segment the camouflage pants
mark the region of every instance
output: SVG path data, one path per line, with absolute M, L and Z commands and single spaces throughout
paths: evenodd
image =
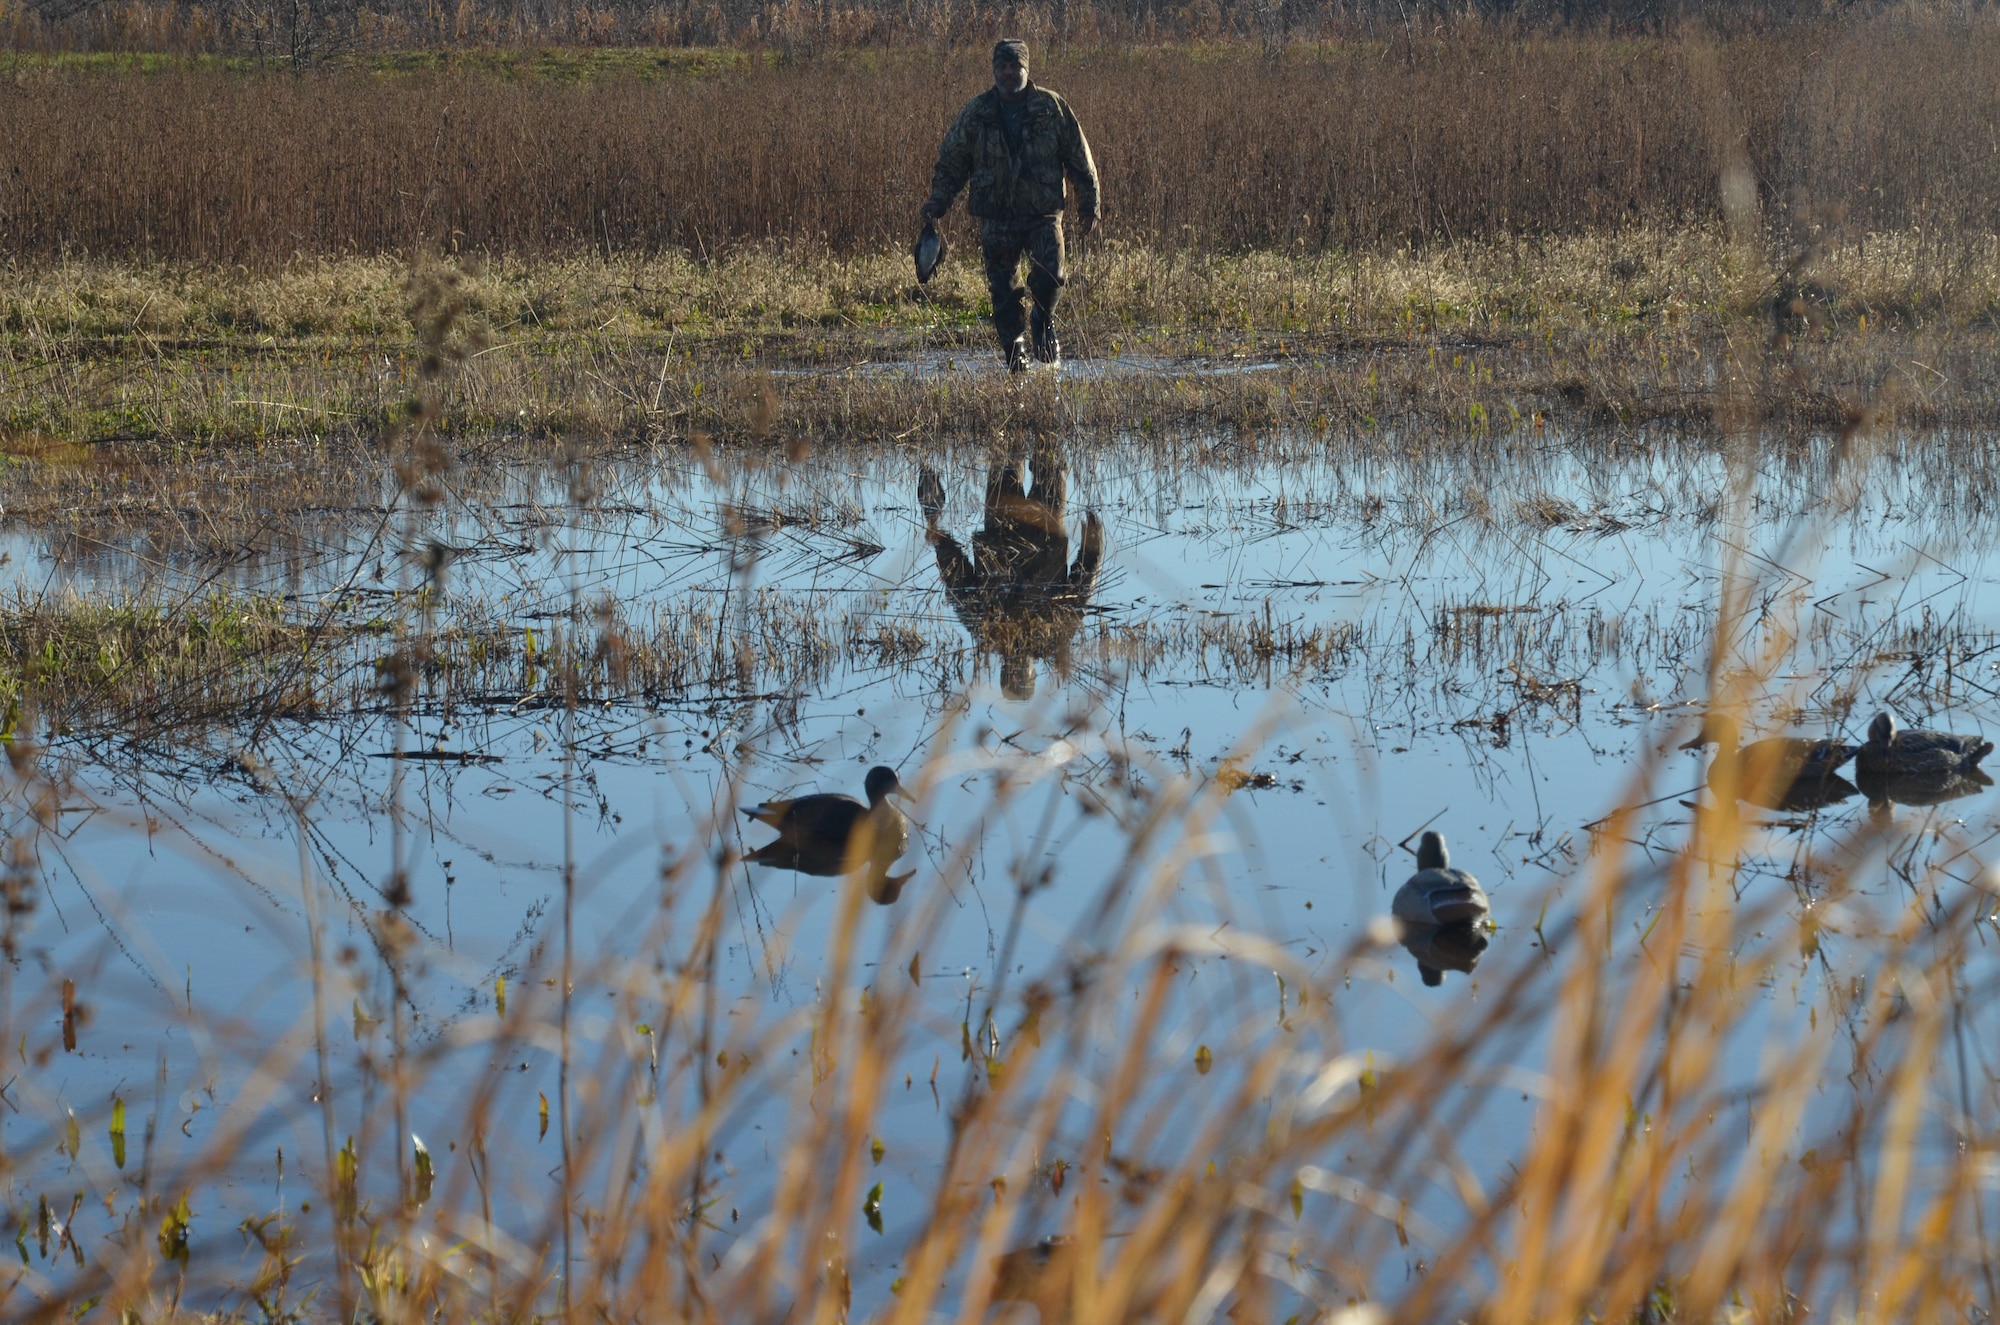
M 995 327 L 1003 348 L 1026 331 L 1025 296 L 1031 296 L 1038 312 L 1047 317 L 1054 312 L 1064 280 L 1064 246 L 1060 217 L 1051 216 L 1005 221 L 985 220 L 981 221 L 981 251 L 993 309 Z M 1025 291 L 1017 270 L 1024 255 L 1029 260 Z

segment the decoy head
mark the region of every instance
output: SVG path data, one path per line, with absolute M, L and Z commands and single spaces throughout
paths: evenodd
M 881 804 L 886 797 L 893 794 L 908 799 L 908 794 L 900 782 L 895 771 L 887 766 L 875 766 L 867 773 L 864 785 L 867 798 L 871 806 Z
M 1427 830 L 1421 836 L 1417 852 L 1417 863 L 1419 870 L 1446 869 L 1449 863 L 1449 855 L 1443 834 L 1434 830 Z
M 1014 650 L 1003 655 L 1000 670 L 1000 681 L 1003 698 L 1013 702 L 1023 702 L 1033 698 L 1037 687 L 1036 662 L 1032 655 L 1023 650 Z
M 1894 741 L 1897 731 L 1897 724 L 1893 714 L 1886 710 L 1877 715 L 1872 721 L 1868 730 L 1868 739 L 1872 744 L 1887 745 Z

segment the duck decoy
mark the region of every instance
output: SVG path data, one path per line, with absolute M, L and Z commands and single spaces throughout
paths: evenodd
M 926 220 L 912 251 L 917 279 L 920 285 L 929 281 L 943 261 L 946 253 L 945 241 L 932 220 Z
M 1712 714 L 1705 719 L 1700 734 L 1680 747 L 1693 750 L 1712 743 L 1719 746 L 1717 757 L 1710 766 L 1706 781 L 1711 788 L 1733 777 L 1733 791 L 1739 798 L 1771 808 L 1784 808 L 1772 803 L 1801 788 L 1799 784 L 1830 779 L 1839 767 L 1855 756 L 1857 747 L 1825 739 L 1797 737 L 1770 737 L 1739 746 L 1740 730 L 1734 720 L 1726 715 Z
M 1450 867 L 1448 850 L 1442 834 L 1433 830 L 1422 833 L 1417 853 L 1418 870 L 1398 889 L 1392 901 L 1392 914 L 1407 925 L 1436 927 L 1487 922 L 1490 911 L 1489 899 L 1475 878 L 1466 871 Z
M 1856 754 L 1856 771 L 1873 774 L 1941 774 L 1974 769 L 1994 747 L 1994 743 L 1979 736 L 1916 729 L 1901 730 L 1891 712 L 1883 711 L 1870 723 L 1867 741 Z
M 908 848 L 909 826 L 905 814 L 888 800 L 892 796 L 908 797 L 893 769 L 878 765 L 869 771 L 864 782 L 867 805 L 839 793 L 817 793 L 744 807 L 746 816 L 779 830 L 779 839 L 754 853 L 751 858 L 808 873 L 844 874 L 873 863 L 882 871 Z
M 1441 985 L 1446 971 L 1472 973 L 1489 945 L 1489 935 L 1482 924 L 1468 922 L 1441 926 L 1403 925 L 1398 940 L 1416 961 L 1423 984 L 1432 987 Z

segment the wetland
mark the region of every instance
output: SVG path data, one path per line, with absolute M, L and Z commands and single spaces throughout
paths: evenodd
M 2000 600 L 1991 163 L 1963 108 L 1991 105 L 1991 24 L 1829 24 L 1721 39 L 1503 33 L 1468 24 L 1427 38 L 1062 51 L 1063 85 L 1101 137 L 1111 219 L 1073 258 L 1059 368 L 1009 377 L 993 352 L 970 232 L 922 288 L 899 247 L 909 147 L 959 95 L 941 50 L 346 60 L 291 76 L 248 62 L 16 57 L 0 98 L 31 129 L 0 143 L 0 241 L 0 1200 L 9 1316 L 181 1320 L 1747 1321 L 1992 1318 L 2000 1163 L 1994 791 L 1977 766 L 1915 776 L 1851 754 L 1886 712 L 1910 730 L 2000 732 Z M 802 124 L 848 178 L 797 165 Z

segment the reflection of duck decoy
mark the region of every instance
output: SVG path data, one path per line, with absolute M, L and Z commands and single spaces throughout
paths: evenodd
M 1867 741 L 1856 754 L 1856 771 L 1873 774 L 1942 774 L 1973 769 L 1994 747 L 1993 742 L 1978 736 L 1927 730 L 1900 730 L 1893 715 L 1885 710 L 1870 723 Z
M 1784 813 L 1809 813 L 1841 802 L 1857 794 L 1857 785 L 1838 774 L 1829 772 L 1825 774 L 1802 776 L 1791 782 L 1773 789 L 1754 786 L 1738 786 L 1737 791 L 1739 796 L 1749 803 Z
M 748 853 L 744 859 L 750 863 L 820 877 L 837 877 L 866 868 L 865 886 L 871 900 L 883 906 L 898 901 L 903 886 L 914 875 L 914 871 L 891 875 L 888 870 L 889 860 L 870 858 L 850 862 L 847 846 L 830 844 L 811 838 L 801 839 L 781 837 Z
M 918 495 L 946 595 L 981 650 L 1001 655 L 1001 692 L 1013 701 L 1034 695 L 1036 660 L 1051 659 L 1059 675 L 1068 672 L 1070 642 L 1080 627 L 1098 576 L 1103 550 L 1103 525 L 1094 511 L 1086 515 L 1074 564 L 1070 563 L 1070 537 L 1065 523 L 1066 475 L 1053 449 L 1041 447 L 1033 454 L 1029 487 L 1022 486 L 1023 457 L 1017 452 L 990 466 L 984 497 L 984 527 L 972 536 L 970 554 L 938 525 L 944 502 L 943 486 L 935 472 L 925 466 L 919 474 Z
M 1489 945 L 1489 936 L 1484 924 L 1467 922 L 1441 926 L 1407 924 L 1400 927 L 1399 941 L 1416 961 L 1424 985 L 1433 987 L 1442 984 L 1445 971 L 1472 972 Z
M 1798 737 L 1770 737 L 1739 746 L 1740 729 L 1731 717 L 1712 713 L 1704 721 L 1702 732 L 1680 748 L 1693 750 L 1709 743 L 1718 744 L 1719 751 L 1709 770 L 1707 780 L 1712 789 L 1733 776 L 1735 794 L 1745 800 L 1772 808 L 1785 808 L 1775 802 L 1803 792 L 1802 784 L 1833 778 L 1836 770 L 1855 755 L 1856 747 L 1829 740 Z
M 1417 852 L 1418 870 L 1399 888 L 1392 901 L 1392 914 L 1406 924 L 1436 927 L 1483 922 L 1491 908 L 1484 890 L 1470 873 L 1450 866 L 1448 849 L 1442 834 L 1434 830 L 1423 832 Z
M 748 861 L 829 878 L 869 868 L 869 896 L 883 905 L 895 901 L 909 875 L 888 875 L 888 866 L 907 849 L 909 835 L 908 819 L 888 798 L 907 795 L 893 770 L 879 765 L 868 772 L 865 781 L 866 805 L 840 793 L 819 793 L 744 807 L 745 815 L 779 830 L 779 838 L 749 854 Z
M 1891 803 L 1913 806 L 1929 806 L 1976 794 L 1993 784 L 1993 778 L 1977 766 L 1940 773 L 1884 773 L 1857 771 L 1858 788 L 1867 798 L 1872 808 L 1880 809 Z

